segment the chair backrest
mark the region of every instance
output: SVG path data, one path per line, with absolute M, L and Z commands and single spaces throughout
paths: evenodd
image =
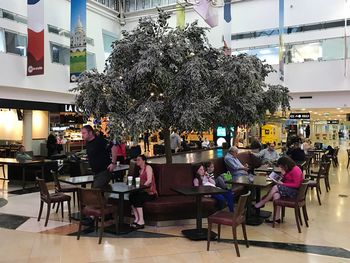
M 339 152 L 340 147 L 339 149 L 339 147 L 335 147 L 334 156 L 335 157 L 337 157 Z
M 331 160 L 331 158 L 332 156 L 325 154 L 323 154 L 321 158 L 321 162 L 330 162 Z
M 54 180 L 54 183 L 56 192 L 60 192 L 61 191 L 61 187 L 60 182 L 58 179 L 58 176 L 56 171 L 51 170 L 51 173 Z
M 318 173 L 318 177 L 323 176 L 328 176 L 331 165 L 331 162 L 327 161 L 321 161 Z
M 306 197 L 306 193 L 308 188 L 308 181 L 304 181 L 299 188 L 297 197 L 297 201 L 299 202 L 304 201 Z
M 251 193 L 250 190 L 249 192 L 245 194 L 240 196 L 237 206 L 233 215 L 234 221 L 235 222 L 239 223 L 244 222 L 246 215 L 247 205 L 247 201 Z
M 50 199 L 50 195 L 45 181 L 44 179 L 36 178 L 36 181 L 37 179 L 39 185 L 40 193 L 41 198 L 49 200 Z
M 99 189 L 94 189 L 78 188 L 79 201 L 79 205 L 80 209 L 85 206 L 87 206 L 97 208 L 101 208 L 105 207 L 105 199 L 101 190 Z
M 308 155 L 306 156 L 305 165 L 304 164 L 303 169 L 307 175 L 308 174 L 310 173 L 311 163 L 312 165 L 312 160 L 314 156 L 315 155 Z

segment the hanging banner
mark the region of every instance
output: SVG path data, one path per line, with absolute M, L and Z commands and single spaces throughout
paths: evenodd
M 70 61 L 70 81 L 75 82 L 81 73 L 86 70 L 86 61 L 87 57 L 86 42 L 86 0 L 71 0 L 71 26 Z
M 186 27 L 185 26 L 185 8 L 182 4 L 178 3 L 176 5 L 176 15 L 177 23 L 177 27 L 182 28 Z
M 231 0 L 225 0 L 224 3 L 224 9 L 223 7 L 224 13 L 224 35 L 223 33 L 224 39 L 224 51 L 225 55 L 231 55 L 231 41 L 232 43 L 231 36 L 231 19 L 232 21 L 231 12 Z
M 27 13 L 28 18 L 27 27 L 28 38 L 27 57 L 27 76 L 38 75 L 44 74 L 44 0 L 27 0 Z M 21 47 L 19 46 L 16 48 L 21 48 L 25 49 L 25 46 Z
M 279 0 L 279 77 L 281 81 L 284 81 L 284 39 L 283 41 L 284 33 L 284 0 Z
M 218 7 L 213 6 L 210 0 L 200 0 L 199 2 L 194 5 L 194 9 L 204 20 L 211 28 L 216 27 L 218 24 Z

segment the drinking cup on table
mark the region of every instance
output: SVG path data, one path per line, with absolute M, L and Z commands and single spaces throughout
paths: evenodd
M 135 180 L 136 189 L 137 188 L 141 187 L 140 186 L 140 177 L 136 177 Z
M 128 186 L 131 186 L 132 185 L 133 177 L 132 176 L 128 176 L 128 181 L 127 179 Z
M 120 161 L 117 161 L 116 164 L 118 166 L 120 166 Z

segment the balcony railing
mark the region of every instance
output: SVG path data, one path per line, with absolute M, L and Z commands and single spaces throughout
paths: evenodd
M 288 43 L 285 44 L 285 51 L 284 55 L 286 64 L 293 63 L 302 63 L 312 61 L 321 61 L 340 60 L 345 58 L 345 55 L 349 60 L 350 56 L 350 37 L 344 38 L 346 37 L 339 37 L 337 38 L 329 38 L 325 39 L 308 41 Z M 248 53 L 246 54 L 255 55 L 270 64 L 278 64 L 279 58 L 279 50 L 278 45 L 271 45 L 265 46 L 253 47 L 241 49 L 233 49 L 233 54 Z

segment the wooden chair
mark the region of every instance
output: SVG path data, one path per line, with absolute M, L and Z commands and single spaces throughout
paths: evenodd
M 98 222 L 101 218 L 101 224 L 99 232 L 99 239 L 98 244 L 101 244 L 105 221 L 105 216 L 111 214 L 115 216 L 115 223 L 117 227 L 116 206 L 107 203 L 105 197 L 100 189 L 91 189 L 79 188 L 78 191 L 79 208 L 80 214 L 79 231 L 78 229 L 77 240 L 81 239 L 80 238 L 82 225 L 82 217 L 94 217 L 96 226 L 98 229 Z
M 239 225 L 242 225 L 242 229 L 244 238 L 246 243 L 246 247 L 249 247 L 249 243 L 247 237 L 245 219 L 246 221 L 246 210 L 247 210 L 246 206 L 248 198 L 250 195 L 250 191 L 246 194 L 240 196 L 237 207 L 236 206 L 235 212 L 219 211 L 212 215 L 208 217 L 208 226 L 207 247 L 207 251 L 209 251 L 210 245 L 210 236 L 212 228 L 212 224 L 218 224 L 218 242 L 220 242 L 221 225 L 227 225 L 232 227 L 232 230 L 235 248 L 237 256 L 240 257 L 240 255 L 237 238 L 237 232 L 236 230 Z
M 302 183 L 298 191 L 298 195 L 295 199 L 287 198 L 281 198 L 273 201 L 274 210 L 273 213 L 273 228 L 275 227 L 276 215 L 276 210 L 279 205 L 282 209 L 282 214 L 281 221 L 283 221 L 285 214 L 285 207 L 294 208 L 295 214 L 295 218 L 298 229 L 298 232 L 301 233 L 301 229 L 300 225 L 302 225 L 301 215 L 300 210 L 301 207 L 302 209 L 306 227 L 309 227 L 308 222 L 308 217 L 306 207 L 306 195 L 308 186 L 308 182 L 303 182 L 305 183 Z
M 313 180 L 309 181 L 309 188 L 315 188 L 316 190 L 318 201 L 319 205 L 323 205 L 321 203 L 320 196 L 322 192 L 321 193 L 320 180 L 322 179 L 322 175 L 326 173 L 326 171 L 330 169 L 330 163 L 325 162 L 321 162 L 320 165 L 319 172 L 318 172 L 316 177 L 313 178 Z M 310 177 L 310 175 L 306 175 L 309 177 Z
M 312 162 L 312 161 L 314 157 L 314 155 L 306 155 L 305 162 L 305 163 L 301 168 L 304 174 L 306 174 L 310 173 Z
M 37 178 L 36 180 L 37 180 L 40 190 L 40 208 L 38 217 L 38 221 L 40 221 L 44 203 L 48 204 L 47 205 L 47 213 L 45 223 L 45 228 L 47 225 L 50 213 L 51 205 L 57 203 L 61 204 L 61 210 L 62 218 L 64 217 L 63 206 L 63 202 L 67 202 L 68 206 L 69 218 L 70 223 L 71 221 L 71 209 L 70 205 L 71 197 L 62 193 L 56 193 L 50 194 L 48 190 L 47 186 L 44 180 L 42 179 Z
M 312 172 L 313 173 L 307 174 L 304 176 L 307 178 L 318 181 L 317 180 L 317 178 L 322 179 L 323 179 L 325 183 L 325 186 L 327 193 L 330 189 L 331 191 L 329 180 L 329 174 L 331 163 L 330 161 L 322 161 L 320 164 L 319 170 L 316 174 Z M 321 189 L 319 186 L 319 191 L 321 195 Z
M 350 162 L 350 149 L 347 149 L 348 159 L 347 168 L 349 168 Z
M 78 187 L 76 186 L 71 185 L 67 184 L 61 184 L 59 180 L 58 181 L 58 176 L 57 172 L 53 171 L 51 171 L 52 176 L 53 176 L 55 188 L 55 192 L 58 193 L 72 193 L 73 199 L 73 203 L 74 207 L 75 205 L 76 196 L 78 196 Z M 59 208 L 59 203 L 57 208 L 56 212 Z
M 339 164 L 338 159 L 339 147 L 335 147 L 333 155 L 331 156 L 332 162 L 334 167 L 338 167 Z

